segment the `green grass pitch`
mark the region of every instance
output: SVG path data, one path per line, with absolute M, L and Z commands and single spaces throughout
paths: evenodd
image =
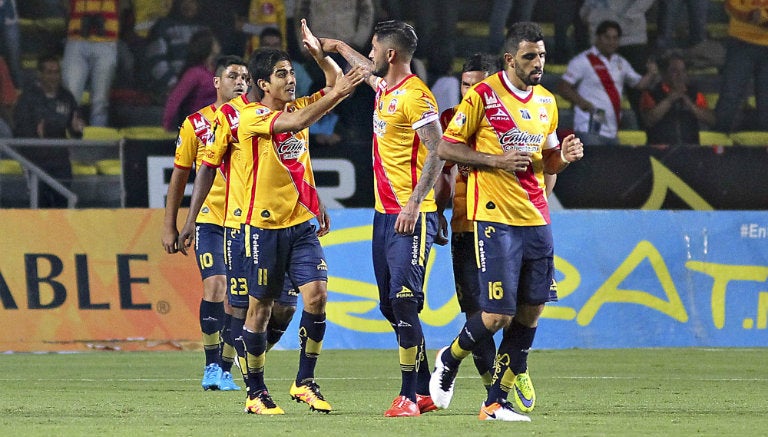
M 311 413 L 305 405 L 292 402 L 287 393 L 296 369 L 298 351 L 273 351 L 268 354 L 266 376 L 274 400 L 287 411 L 284 416 L 267 417 L 243 414 L 244 392 L 204 392 L 200 386 L 203 364 L 203 352 L 101 352 L 70 354 L 0 354 L 0 435 L 5 436 L 247 436 L 311 435 L 347 436 L 481 436 L 522 435 L 605 436 L 644 435 L 672 436 L 705 435 L 760 436 L 768 435 L 768 348 L 738 349 L 677 348 L 673 349 L 589 350 L 552 350 L 532 352 L 528 363 L 537 392 L 537 404 L 530 423 L 479 422 L 476 417 L 485 394 L 471 360 L 463 364 L 456 385 L 456 392 L 450 408 L 415 418 L 384 418 L 383 413 L 399 391 L 399 370 L 395 350 L 326 350 L 321 354 L 316 378 L 335 410 L 330 414 Z

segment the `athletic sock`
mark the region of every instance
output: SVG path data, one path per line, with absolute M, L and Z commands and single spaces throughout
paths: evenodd
M 264 379 L 264 369 L 266 354 L 266 332 L 255 333 L 243 328 L 242 335 L 246 353 L 247 375 L 248 380 L 247 383 L 249 396 L 254 396 L 262 391 L 267 389 Z
M 424 336 L 418 316 L 418 303 L 414 301 L 402 299 L 394 299 L 392 305 L 393 311 L 397 321 L 397 327 L 399 351 L 399 360 L 402 378 L 400 395 L 408 397 L 411 401 L 416 402 L 416 398 L 418 374 L 417 372 L 419 355 L 419 350 L 422 345 Z
M 201 300 L 199 311 L 199 318 L 203 344 L 205 354 L 206 366 L 215 363 L 220 365 L 220 332 L 222 328 L 224 316 L 224 306 L 223 302 L 214 302 Z
M 314 372 L 318 356 L 321 353 L 323 340 L 326 328 L 325 314 L 315 315 L 303 310 L 299 328 L 300 352 L 299 367 L 296 378 L 297 385 L 300 385 L 303 381 L 314 379 Z

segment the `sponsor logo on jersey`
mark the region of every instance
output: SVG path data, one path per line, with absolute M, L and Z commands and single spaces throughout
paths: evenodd
M 499 136 L 499 141 L 504 151 L 508 151 L 514 147 L 516 150 L 521 151 L 534 153 L 538 151 L 541 144 L 543 144 L 544 138 L 544 134 L 534 134 L 521 130 L 517 127 L 513 127 L 513 128 Z
M 307 149 L 304 141 L 294 136 L 291 136 L 278 144 L 277 151 L 278 155 L 282 161 L 298 159 Z

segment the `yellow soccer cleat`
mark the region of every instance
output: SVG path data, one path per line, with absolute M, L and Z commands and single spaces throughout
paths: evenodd
M 264 390 L 252 398 L 247 395 L 245 406 L 245 412 L 250 414 L 273 415 L 280 415 L 285 414 L 283 409 L 276 405 L 272 399 L 268 391 Z
M 534 388 L 528 372 L 526 372 L 515 375 L 513 387 L 513 399 L 518 410 L 524 413 L 530 413 L 534 409 L 536 397 Z
M 304 384 L 297 386 L 295 380 L 293 383 L 289 391 L 289 393 L 292 399 L 298 402 L 304 402 L 310 406 L 310 410 L 323 412 L 327 414 L 332 410 L 331 406 L 324 398 L 320 391 L 318 384 L 314 380 L 310 380 Z

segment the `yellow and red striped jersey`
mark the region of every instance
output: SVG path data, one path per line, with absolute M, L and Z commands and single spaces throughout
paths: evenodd
M 209 105 L 186 117 L 180 129 L 176 144 L 174 166 L 186 170 L 191 169 L 193 165 L 199 167 L 202 163 L 205 147 L 212 133 L 212 123 L 216 109 L 214 105 Z M 221 168 L 217 173 L 210 191 L 206 197 L 199 213 L 195 222 L 223 225 L 224 219 L 225 182 Z
M 514 148 L 532 153 L 532 164 L 525 171 L 513 173 L 496 169 L 472 169 L 469 174 L 467 200 L 467 214 L 469 219 L 494 222 L 517 226 L 531 226 L 549 224 L 550 219 L 544 184 L 542 149 L 558 147 L 555 131 L 559 120 L 554 95 L 541 86 L 533 86 L 530 92 L 517 91 L 502 70 L 481 82 L 467 92 L 443 135 L 444 139 L 451 142 L 462 142 L 480 152 L 491 154 L 501 154 Z
M 452 206 L 452 212 L 450 224 L 452 233 L 474 232 L 474 227 L 471 221 L 467 219 L 466 197 L 467 195 L 467 182 L 470 169 L 469 165 L 449 163 L 450 166 L 455 165 L 459 168 L 456 176 Z M 447 109 L 441 113 L 440 118 L 441 127 L 445 130 L 448 124 L 455 114 L 457 107 L 453 107 Z M 451 169 L 447 165 L 445 169 Z
M 110 41 L 114 42 L 118 40 L 119 24 L 119 0 L 70 0 L 70 10 L 67 31 L 68 38 L 75 39 L 87 39 L 93 41 L 104 42 Z M 83 37 L 84 24 L 89 23 L 94 26 L 93 31 L 89 33 L 87 38 Z M 100 21 L 101 25 L 96 25 L 96 20 Z
M 297 132 L 273 133 L 274 122 L 281 114 L 303 108 L 323 96 L 319 91 L 311 96 L 297 99 L 283 110 L 275 111 L 258 102 L 247 105 L 240 112 L 237 133 L 239 147 L 230 153 L 230 167 L 229 192 L 239 192 L 243 194 L 241 222 L 255 227 L 267 229 L 281 229 L 308 221 L 319 213 L 319 203 L 309 153 L 309 133 L 307 128 Z M 205 164 L 216 165 L 221 161 L 222 153 L 219 146 L 206 149 Z M 250 165 L 253 171 L 246 171 Z M 212 144 L 219 143 L 217 138 Z
M 375 209 L 380 212 L 390 214 L 397 214 L 409 199 L 419 179 L 428 151 L 416 133 L 416 129 L 439 119 L 435 98 L 427 86 L 415 75 L 411 75 L 389 89 L 382 79 L 376 91 L 373 119 L 373 163 L 375 190 Z M 430 191 L 421 204 L 420 212 L 431 212 L 437 209 L 434 199 L 434 190 Z
M 207 165 L 221 166 L 226 177 L 225 198 L 225 216 L 223 225 L 230 228 L 238 229 L 243 221 L 243 205 L 245 194 L 239 189 L 241 180 L 252 171 L 252 161 L 238 159 L 243 156 L 238 136 L 239 118 L 242 110 L 252 104 L 244 93 L 218 108 L 214 116 L 214 132 L 207 145 L 205 160 Z M 237 165 L 232 166 L 235 157 Z

